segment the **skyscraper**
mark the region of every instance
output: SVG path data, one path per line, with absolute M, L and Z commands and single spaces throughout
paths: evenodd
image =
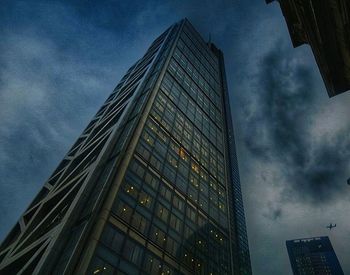
M 155 40 L 142 58 L 131 67 L 62 161 L 2 244 L 0 252 L 0 270 L 5 274 L 232 274 L 251 274 L 249 253 L 229 102 L 222 52 L 210 43 L 205 43 L 186 18 L 173 25 Z
M 317 237 L 315 238 L 307 238 L 303 239 L 293 240 L 286 241 L 286 244 L 292 268 L 294 275 L 324 274 L 335 275 L 344 275 L 342 269 L 328 237 Z
M 310 45 L 327 89 L 329 97 L 337 95 L 346 91 L 350 90 L 350 2 L 347 0 L 310 0 L 306 1 L 294 0 L 278 0 L 287 23 L 293 46 L 297 47 L 306 43 Z M 266 0 L 267 4 L 275 0 Z

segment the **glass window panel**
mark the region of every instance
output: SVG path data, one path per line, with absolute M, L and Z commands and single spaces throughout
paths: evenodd
M 127 260 L 137 265 L 140 265 L 141 263 L 142 258 L 143 254 L 143 249 L 138 245 L 134 242 L 130 240 L 127 240 L 125 244 L 123 249 L 122 256 Z
M 158 218 L 167 224 L 168 219 L 169 215 L 169 211 L 165 206 L 160 203 L 157 203 L 156 209 L 156 213 L 155 213 Z
M 151 195 L 143 191 L 141 191 L 139 197 L 138 201 L 140 205 L 142 205 L 144 207 L 148 208 L 152 208 L 153 204 L 153 199 Z
M 149 220 L 144 217 L 144 216 L 139 213 L 135 211 L 134 215 L 133 216 L 131 225 L 135 227 L 139 232 L 145 235 L 146 235 L 149 227 Z
M 145 183 L 152 187 L 155 190 L 157 190 L 159 185 L 159 183 L 158 179 L 157 179 L 149 172 L 147 172 L 145 178 Z
M 115 211 L 114 211 L 117 216 L 127 222 L 129 222 L 132 215 L 133 210 L 129 205 L 124 202 L 120 200 L 119 199 L 116 203 Z
M 90 265 L 90 267 L 88 273 L 89 274 L 100 274 L 113 275 L 115 271 L 115 268 L 111 265 L 101 259 L 95 256 Z

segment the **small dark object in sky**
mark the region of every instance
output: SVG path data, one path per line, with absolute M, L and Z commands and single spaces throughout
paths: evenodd
M 325 227 L 328 228 L 330 230 L 335 227 L 336 227 L 336 224 L 333 225 L 331 222 L 328 226 Z
M 348 178 L 347 183 L 349 186 L 350 184 L 350 178 Z

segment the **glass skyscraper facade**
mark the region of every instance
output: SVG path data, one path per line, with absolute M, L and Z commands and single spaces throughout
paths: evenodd
M 337 257 L 334 251 L 331 243 L 328 237 L 320 237 L 292 240 L 286 241 L 286 244 L 289 256 L 292 269 L 294 275 L 311 275 L 315 274 L 334 275 L 345 275 L 341 267 Z
M 143 57 L 131 67 L 18 222 L 1 246 L 0 269 L 9 274 L 224 274 L 251 274 L 249 253 L 229 102 L 222 52 L 210 43 L 206 43 L 185 18 L 172 26 L 156 39 Z

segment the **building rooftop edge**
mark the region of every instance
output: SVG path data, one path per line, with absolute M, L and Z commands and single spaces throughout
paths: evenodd
M 286 244 L 287 242 L 302 241 L 306 241 L 310 240 L 311 242 L 311 240 L 322 239 L 326 238 L 329 239 L 329 237 L 327 236 L 316 236 L 318 237 L 314 237 L 304 238 L 296 239 L 286 240 Z

